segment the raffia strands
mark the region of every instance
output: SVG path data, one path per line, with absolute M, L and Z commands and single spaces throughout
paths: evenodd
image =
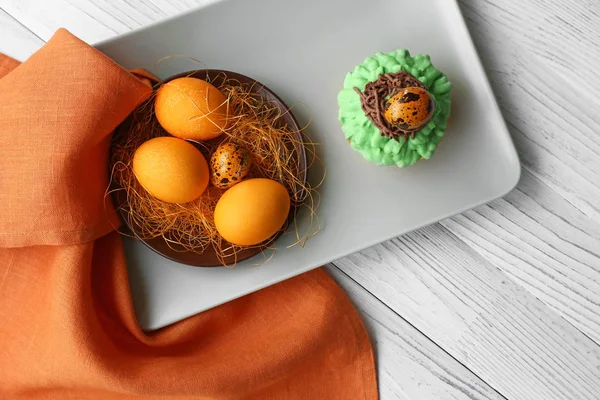
M 203 195 L 190 203 L 180 204 L 165 203 L 153 197 L 138 183 L 132 168 L 132 159 L 137 148 L 146 141 L 159 136 L 169 136 L 155 119 L 153 97 L 137 109 L 115 133 L 111 148 L 111 184 L 106 193 L 116 198 L 120 209 L 130 226 L 136 226 L 136 235 L 143 240 L 161 237 L 174 249 L 201 253 L 211 245 L 220 259 L 233 256 L 244 248 L 229 244 L 221 238 L 214 224 L 213 211 L 224 190 L 209 186 Z M 307 169 L 315 162 L 320 162 L 315 151 L 316 143 L 310 142 L 303 133 L 306 127 L 302 128 L 300 133 L 285 124 L 281 116 L 291 110 L 282 110 L 275 104 L 266 100 L 255 91 L 253 87 L 223 76 L 219 89 L 225 94 L 230 117 L 226 128 L 221 136 L 210 141 L 194 143 L 208 160 L 216 147 L 225 142 L 234 142 L 246 148 L 252 155 L 252 166 L 247 178 L 268 178 L 279 182 L 286 187 L 290 196 L 293 210 L 308 209 L 310 223 L 300 232 L 294 219 L 295 245 L 303 245 L 321 229 L 316 212 L 318 205 L 317 185 L 312 186 L 306 182 Z M 304 168 L 299 149 L 304 149 L 307 155 L 307 162 Z M 207 118 L 205 114 L 196 118 Z

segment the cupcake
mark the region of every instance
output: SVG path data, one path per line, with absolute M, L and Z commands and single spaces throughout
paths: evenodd
M 343 88 L 338 96 L 339 109 L 339 119 L 346 138 L 352 148 L 362 154 L 364 158 L 379 165 L 396 165 L 401 168 L 413 165 L 419 160 L 431 158 L 438 144 L 444 135 L 451 106 L 451 84 L 445 75 L 433 66 L 428 55 L 423 54 L 411 57 L 408 51 L 403 49 L 388 53 L 378 53 L 368 58 L 345 77 Z

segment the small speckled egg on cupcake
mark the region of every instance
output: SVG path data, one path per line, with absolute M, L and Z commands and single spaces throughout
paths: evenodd
M 339 118 L 345 136 L 352 148 L 362 154 L 364 158 L 378 165 L 396 165 L 401 168 L 413 165 L 419 160 L 430 158 L 444 135 L 451 108 L 451 89 L 452 85 L 444 74 L 432 65 L 429 55 L 423 54 L 412 57 L 407 50 L 403 49 L 388 53 L 378 53 L 368 58 L 346 76 L 343 87 L 338 96 L 339 110 Z

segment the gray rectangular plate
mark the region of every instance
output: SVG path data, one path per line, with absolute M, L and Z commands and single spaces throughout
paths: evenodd
M 204 67 L 186 58 L 170 58 L 156 65 L 157 61 L 169 55 L 188 55 L 200 60 L 209 68 L 231 70 L 253 77 L 279 94 L 288 105 L 306 104 L 293 109 L 301 124 L 313 117 L 308 133 L 312 140 L 323 145 L 318 148 L 327 168 L 327 179 L 320 191 L 322 202 L 318 213 L 323 224 L 322 231 L 304 247 L 285 248 L 293 239 L 290 234 L 277 242 L 278 251 L 270 262 L 259 267 L 251 267 L 252 259 L 233 268 L 194 268 L 167 261 L 133 240 L 125 240 L 131 283 L 138 320 L 144 329 L 155 329 L 307 271 L 352 253 L 498 198 L 510 191 L 519 179 L 520 167 L 517 155 L 455 0 L 230 0 L 219 2 L 178 17 L 97 45 L 100 50 L 127 68 L 144 67 L 164 78 L 183 71 Z M 452 113 L 446 135 L 433 158 L 409 168 L 379 167 L 367 162 L 347 144 L 338 121 L 337 95 L 347 72 L 370 55 L 379 51 L 387 52 L 406 47 L 412 54 L 429 53 L 436 67 L 445 72 L 454 85 Z M 299 215 L 300 225 L 306 223 L 306 215 Z M 311 171 L 314 180 L 319 171 Z

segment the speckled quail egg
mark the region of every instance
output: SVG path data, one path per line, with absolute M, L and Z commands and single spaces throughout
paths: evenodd
M 435 109 L 435 102 L 433 98 L 425 89 L 418 87 L 407 87 L 388 99 L 385 105 L 385 118 L 387 122 L 396 127 L 403 130 L 413 131 L 423 127 L 430 121 L 433 116 Z
M 251 157 L 249 151 L 240 145 L 233 143 L 224 143 L 219 145 L 212 155 L 210 160 L 211 178 L 211 182 L 216 188 L 226 189 L 231 187 L 240 182 L 247 175 L 250 170 L 251 162 Z

